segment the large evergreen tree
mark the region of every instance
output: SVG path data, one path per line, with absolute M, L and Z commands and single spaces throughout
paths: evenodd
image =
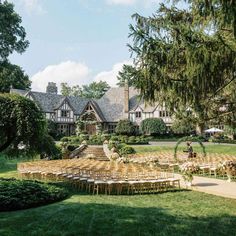
M 189 1 L 189 9 L 185 10 L 173 7 L 166 7 L 163 3 L 152 17 L 143 17 L 137 14 L 132 17 L 136 20 L 136 24 L 130 26 L 130 36 L 133 40 L 133 44 L 129 46 L 135 57 L 135 65 L 138 72 L 134 82 L 136 87 L 140 88 L 142 94 L 147 101 L 153 101 L 158 100 L 164 104 L 172 111 L 176 111 L 181 107 L 188 107 L 194 114 L 196 118 L 200 132 L 202 132 L 206 122 L 217 117 L 221 117 L 225 114 L 232 114 L 231 106 L 227 105 L 222 109 L 223 105 L 227 104 L 229 97 L 231 105 L 235 102 L 229 94 L 233 92 L 229 85 L 235 80 L 236 62 L 236 42 L 234 36 L 234 24 L 225 24 L 223 29 L 219 19 L 222 17 L 223 11 L 217 10 L 217 15 L 207 14 L 203 14 L 203 10 L 199 6 L 206 7 L 205 1 Z M 218 5 L 220 9 L 223 7 Z

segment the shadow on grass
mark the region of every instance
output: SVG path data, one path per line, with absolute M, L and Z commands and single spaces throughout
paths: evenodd
M 92 200 L 95 202 L 89 202 L 82 196 L 79 202 L 64 201 L 58 204 L 54 204 L 49 207 L 41 207 L 30 212 L 26 211 L 17 212 L 14 214 L 5 214 L 3 218 L 0 217 L 0 233 L 9 232 L 5 235 L 23 235 L 24 232 L 32 233 L 35 235 L 235 235 L 236 216 L 224 213 L 216 215 L 209 213 L 201 215 L 197 210 L 193 213 L 191 208 L 189 212 L 184 208 L 176 204 L 176 208 L 164 207 L 163 203 L 156 207 L 150 207 L 144 202 L 137 204 L 140 198 L 135 198 L 131 205 L 126 203 L 132 201 L 132 198 L 119 202 L 120 197 L 113 197 L 113 200 L 108 196 L 104 199 L 109 203 L 105 204 L 101 203 L 100 195 Z

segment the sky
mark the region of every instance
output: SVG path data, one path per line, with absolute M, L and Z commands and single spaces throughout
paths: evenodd
M 111 87 L 116 86 L 117 80 L 116 76 L 121 69 L 123 64 L 131 64 L 132 60 L 127 45 L 130 41 L 128 37 L 129 33 L 129 24 L 135 23 L 130 16 L 135 13 L 145 16 L 149 16 L 155 12 L 160 2 L 165 2 L 162 0 L 8 0 L 15 4 L 15 10 L 22 18 L 22 26 L 25 28 L 30 45 L 24 53 L 20 55 L 15 53 L 10 57 L 10 61 L 15 64 L 20 65 L 32 81 L 32 90 L 45 92 L 46 86 L 49 81 L 56 82 L 59 88 L 61 82 L 66 82 L 71 86 L 88 84 L 94 81 L 106 80 Z

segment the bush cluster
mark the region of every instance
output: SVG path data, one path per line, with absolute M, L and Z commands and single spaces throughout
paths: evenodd
M 148 141 L 149 139 L 143 136 L 135 136 L 119 135 L 101 134 L 97 135 L 90 135 L 88 139 L 83 139 L 83 137 L 81 136 L 76 136 L 64 137 L 60 140 L 63 142 L 65 142 L 69 144 L 67 145 L 72 145 L 78 147 L 81 143 L 82 141 L 87 140 L 87 144 L 90 145 L 102 145 L 105 140 L 107 140 L 116 141 L 120 143 L 133 144 L 148 144 Z
M 0 178 L 0 211 L 10 211 L 24 209 L 28 208 L 35 207 L 51 203 L 65 199 L 68 195 L 68 192 L 64 188 L 51 184 L 42 183 L 37 181 L 26 180 L 6 179 Z
M 134 154 L 135 152 L 134 148 L 124 143 L 119 143 L 116 141 L 110 141 L 108 147 L 111 151 L 112 148 L 115 148 L 117 152 L 118 152 L 120 156 L 125 156 L 129 154 Z

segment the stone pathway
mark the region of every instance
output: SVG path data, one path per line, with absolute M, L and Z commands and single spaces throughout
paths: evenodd
M 194 176 L 193 184 L 191 188 L 193 190 L 203 192 L 220 196 L 229 198 L 233 198 L 236 199 L 236 182 L 227 182 L 226 180 L 222 180 L 211 178 Z M 175 176 L 181 178 L 181 186 L 186 187 L 181 175 L 177 175 Z

